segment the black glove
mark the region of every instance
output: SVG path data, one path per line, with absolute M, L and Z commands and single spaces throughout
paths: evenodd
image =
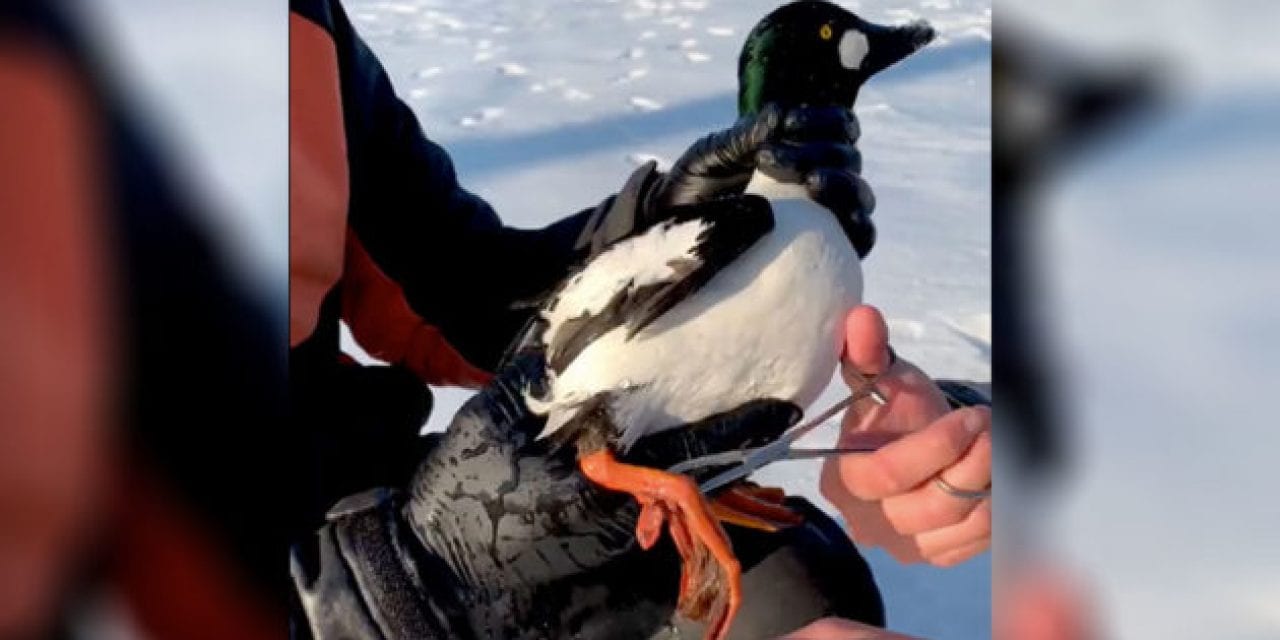
M 629 495 L 597 489 L 578 473 L 573 446 L 551 450 L 545 441 L 533 441 L 545 421 L 529 412 L 522 394 L 541 385 L 545 367 L 540 355 L 525 354 L 459 411 L 449 428 L 421 465 L 403 497 L 385 496 L 375 508 L 365 508 L 354 518 L 339 518 L 294 555 L 294 573 L 302 606 L 316 635 L 324 638 L 378 627 L 381 637 L 458 637 L 507 638 L 568 636 L 566 629 L 592 625 L 591 617 L 611 616 L 610 608 L 573 608 L 558 584 L 595 570 L 635 548 L 634 531 L 637 507 Z M 788 402 L 763 400 L 702 421 L 641 439 L 623 460 L 661 469 L 694 456 L 761 444 L 775 438 L 799 418 L 800 410 Z M 673 600 L 678 583 L 674 579 L 666 586 Z
M 707 135 L 693 144 L 665 174 L 658 172 L 652 160 L 636 170 L 618 195 L 599 206 L 577 244 L 592 256 L 610 244 L 641 231 L 666 218 L 673 206 L 696 203 L 742 193 L 756 168 L 780 182 L 805 184 L 811 197 L 834 213 L 860 256 L 865 258 L 875 241 L 875 229 L 870 217 L 875 207 L 874 194 L 860 175 L 862 157 L 855 146 L 861 131 L 855 115 L 848 109 L 833 107 L 796 108 L 785 112 L 775 105 L 768 105 L 759 114 L 742 118 L 731 128 Z
M 957 409 L 972 406 L 981 406 L 992 407 L 990 396 L 991 383 L 980 383 L 968 382 L 946 379 L 939 379 L 934 381 L 942 392 L 952 409 Z

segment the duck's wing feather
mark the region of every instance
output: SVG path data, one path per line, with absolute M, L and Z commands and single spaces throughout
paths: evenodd
M 707 283 L 719 270 L 728 265 L 774 228 L 774 217 L 768 201 L 758 196 L 746 195 L 679 208 L 675 215 L 641 234 L 612 245 L 563 283 L 541 315 L 546 322 L 542 335 L 550 368 L 561 373 L 584 348 L 600 336 L 624 325 L 628 340 Z

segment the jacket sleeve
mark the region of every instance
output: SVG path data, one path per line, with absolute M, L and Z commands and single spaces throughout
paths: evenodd
M 501 637 L 587 637 L 594 638 L 699 636 L 701 626 L 676 613 L 676 585 L 680 571 L 680 558 L 671 544 L 644 551 L 636 549 L 597 569 L 538 586 L 537 607 L 522 612 L 513 607 L 508 591 L 479 591 L 467 588 L 442 560 L 423 549 L 409 524 L 400 517 L 404 494 L 375 489 L 346 499 L 333 507 L 318 532 L 292 548 L 290 568 L 297 597 L 291 612 L 293 636 L 300 639 L 455 640 Z M 743 638 L 776 638 L 823 617 L 836 616 L 882 627 L 885 621 L 883 601 L 869 566 L 838 523 L 803 498 L 787 498 L 786 507 L 802 515 L 804 524 L 772 533 L 740 528 L 731 530 L 734 547 L 743 564 L 744 587 L 753 592 L 783 594 L 739 613 L 734 625 Z M 513 636 L 510 624 L 530 631 Z M 512 573 L 511 589 L 519 589 L 519 579 Z
M 470 364 L 492 371 L 507 345 L 531 315 L 533 306 L 519 303 L 535 300 L 557 282 L 573 263 L 592 210 L 583 211 L 540 230 L 523 230 L 505 226 L 488 203 L 460 186 L 448 153 L 426 137 L 410 108 L 398 99 L 386 71 L 356 33 L 337 0 L 293 0 L 292 9 L 332 33 L 338 58 L 350 184 L 348 229 L 382 272 L 399 286 L 410 308 L 426 322 L 439 328 L 444 337 Z
M 956 409 L 973 406 L 991 406 L 991 382 L 984 383 L 942 379 L 935 381 L 942 391 L 951 408 Z

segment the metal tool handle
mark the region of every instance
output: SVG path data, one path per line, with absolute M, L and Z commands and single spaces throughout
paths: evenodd
M 794 460 L 820 458 L 826 458 L 850 454 L 856 454 L 873 453 L 878 451 L 880 447 L 838 447 L 834 448 L 794 448 L 790 450 L 787 460 Z

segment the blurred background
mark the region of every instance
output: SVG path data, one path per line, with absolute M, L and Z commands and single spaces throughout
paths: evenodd
M 1276 176 L 1280 167 L 1280 57 L 1273 31 L 1280 22 L 1280 5 L 1270 2 L 1123 2 L 1009 0 L 997 5 L 995 45 L 995 362 L 999 502 L 996 537 L 996 634 L 1008 638 L 1280 638 L 1280 501 L 1275 500 L 1272 456 L 1280 447 L 1270 403 L 1277 382 L 1280 258 Z
M 284 514 L 289 513 L 285 359 L 287 224 L 287 37 L 285 4 L 238 0 L 214 3 L 174 3 L 155 0 L 0 2 L 0 638 L 281 638 L 286 598 Z

